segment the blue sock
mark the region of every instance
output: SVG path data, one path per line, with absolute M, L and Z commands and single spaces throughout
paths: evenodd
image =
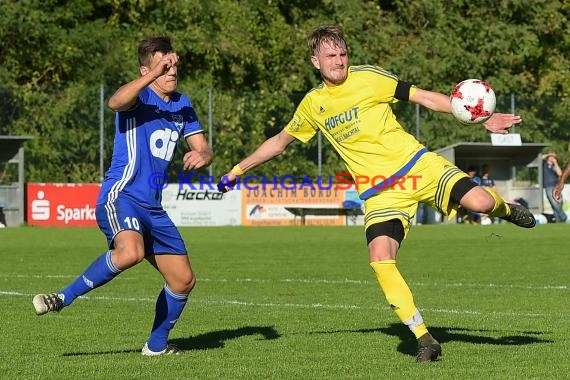
M 70 305 L 76 298 L 108 282 L 115 277 L 121 272 L 118 268 L 116 268 L 111 259 L 112 254 L 111 250 L 98 257 L 85 271 L 84 273 L 68 286 L 60 292 L 64 297 L 63 305 L 66 306 Z
M 154 324 L 149 338 L 147 343 L 150 350 L 156 352 L 164 350 L 167 346 L 168 336 L 170 331 L 174 326 L 181 314 L 187 302 L 188 296 L 187 294 L 178 294 L 173 292 L 165 285 L 163 289 L 157 298 Z

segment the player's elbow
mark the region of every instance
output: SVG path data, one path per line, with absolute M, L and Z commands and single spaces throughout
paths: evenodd
M 114 97 L 112 97 L 108 100 L 107 105 L 111 110 L 117 112 L 120 107 L 120 102 Z
M 135 102 L 133 102 L 127 103 L 123 101 L 118 97 L 114 96 L 109 99 L 107 105 L 111 110 L 115 112 L 119 112 L 127 110 L 133 107 L 133 106 Z
M 282 154 L 293 140 L 293 139 L 290 135 L 283 131 L 282 131 L 272 139 L 272 144 L 271 144 L 274 155 L 275 156 Z

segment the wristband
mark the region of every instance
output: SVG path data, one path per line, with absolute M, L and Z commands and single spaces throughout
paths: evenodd
M 244 174 L 245 173 L 238 164 L 231 169 L 231 173 L 237 176 L 240 176 Z

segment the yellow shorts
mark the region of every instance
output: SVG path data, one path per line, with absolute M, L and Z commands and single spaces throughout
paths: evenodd
M 402 222 L 406 236 L 414 218 L 420 201 L 431 206 L 450 218 L 455 215 L 458 205 L 450 201 L 451 190 L 458 180 L 470 177 L 446 159 L 432 152 L 427 152 L 419 159 L 409 172 L 398 181 L 365 201 L 365 229 L 373 224 L 393 219 L 398 219 Z

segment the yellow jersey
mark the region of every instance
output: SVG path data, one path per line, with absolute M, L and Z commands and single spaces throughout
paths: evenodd
M 367 199 L 381 191 L 406 174 L 423 153 L 427 151 L 413 136 L 404 130 L 397 121 L 390 104 L 397 102 L 396 93 L 404 88 L 406 92 L 400 99 L 408 99 L 415 91 L 415 87 L 409 85 L 398 88 L 399 80 L 397 76 L 377 66 L 349 66 L 347 78 L 341 85 L 330 87 L 322 83 L 307 93 L 297 108 L 290 122 L 285 126 L 285 131 L 293 137 L 303 142 L 307 142 L 320 130 L 340 155 L 356 183 L 360 198 Z

